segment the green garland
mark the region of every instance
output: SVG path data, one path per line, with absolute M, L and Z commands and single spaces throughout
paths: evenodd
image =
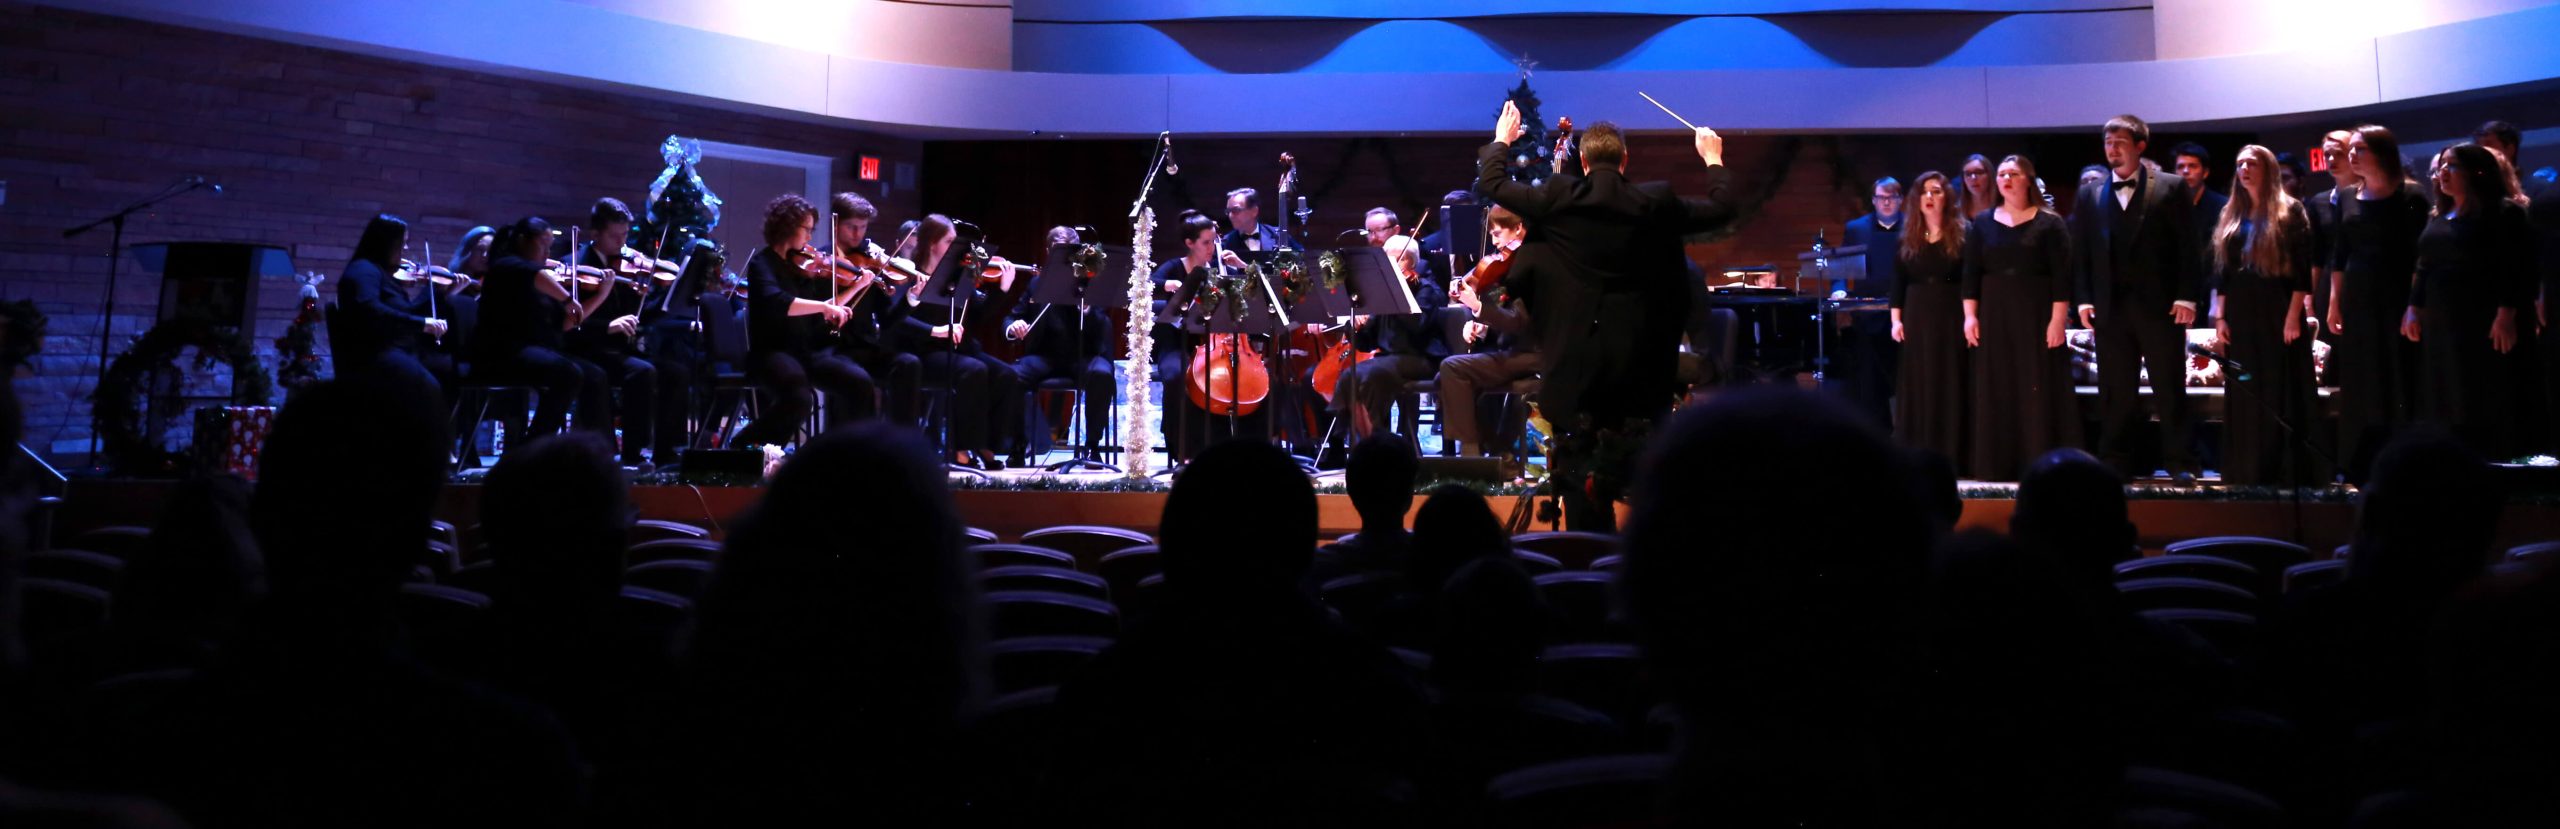
M 199 371 L 217 361 L 230 365 L 234 373 L 231 403 L 246 406 L 270 405 L 275 384 L 267 368 L 257 358 L 249 340 L 238 333 L 193 320 L 178 319 L 161 322 L 133 341 L 126 351 L 113 359 L 98 388 L 91 394 L 93 427 L 105 444 L 106 453 L 116 469 L 129 475 L 176 471 L 183 458 L 145 442 L 142 432 L 144 381 L 149 373 L 173 366 L 181 351 L 191 346 L 197 350 Z

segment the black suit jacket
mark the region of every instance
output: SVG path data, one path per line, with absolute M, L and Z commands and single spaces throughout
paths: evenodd
M 1854 297 L 1888 297 L 1894 295 L 1894 286 L 1898 280 L 1899 246 L 1905 215 L 1899 215 L 1891 228 L 1878 227 L 1877 216 L 1871 213 L 1849 221 L 1844 227 L 1842 246 L 1867 246 L 1863 270 L 1854 286 L 1835 279 L 1833 290 L 1846 290 Z
M 2079 188 L 2070 221 L 2076 305 L 2094 305 L 2100 317 L 2107 316 L 2119 293 L 2143 305 L 2142 312 L 2167 315 L 2173 302 L 2185 301 L 2202 307 L 2204 296 L 2201 237 L 2193 230 L 2193 203 L 2182 180 L 2171 174 L 2144 168 L 2129 208 L 2119 206 L 2109 181 L 2094 182 Z M 2117 239 L 2118 214 L 2124 215 L 2127 238 Z
M 1070 306 L 1051 306 L 1027 300 L 1037 294 L 1041 276 L 1033 274 L 1023 291 L 1024 301 L 1017 305 L 1011 320 L 1033 323 L 1023 340 L 1025 355 L 1039 355 L 1055 366 L 1081 366 L 1084 360 L 1094 357 L 1109 359 L 1115 356 L 1108 351 L 1113 329 L 1103 303 L 1112 300 L 1109 281 L 1098 278 L 1088 285 L 1083 325 L 1079 332 L 1077 308 Z
M 1594 170 L 1588 177 L 1561 173 L 1534 187 L 1507 177 L 1508 144 L 1492 143 L 1479 150 L 1480 174 L 1474 191 L 1521 216 L 1530 231 L 1504 287 L 1526 310 L 1544 365 L 1543 406 L 1553 418 L 1607 406 L 1603 416 L 1649 410 L 1651 400 L 1668 401 L 1676 380 L 1676 350 L 1688 309 L 1682 237 L 1729 222 L 1735 212 L 1726 191 L 1730 176 L 1722 166 L 1708 166 L 1706 198 L 1684 199 L 1660 184 L 1635 185 L 1614 169 Z M 1635 326 L 1638 343 L 1633 354 L 1591 354 L 1585 345 L 1600 326 Z M 1615 370 L 1639 381 L 1595 388 L 1592 380 Z M 1639 303 L 1609 302 L 1616 310 L 1603 314 L 1604 300 L 1614 294 L 1636 297 Z

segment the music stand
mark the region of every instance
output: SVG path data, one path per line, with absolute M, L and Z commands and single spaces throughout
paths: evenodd
M 1112 272 L 1113 263 L 1130 261 L 1134 251 L 1126 246 L 1098 245 L 1104 259 L 1094 267 L 1092 279 L 1082 278 L 1075 260 L 1085 245 L 1052 245 L 1048 250 L 1028 300 L 1045 306 L 1029 321 L 1033 330 L 1025 335 L 1026 347 L 1046 313 L 1064 307 L 1076 316 L 1076 361 L 1069 371 L 1076 382 L 1072 387 L 1075 404 L 1070 417 L 1070 430 L 1078 444 L 1073 458 L 1043 468 L 1052 473 L 1086 470 L 1123 471 L 1117 467 L 1091 457 L 1087 437 L 1093 426 L 1088 422 L 1076 429 L 1078 419 L 1088 420 L 1081 374 L 1094 355 L 1087 353 L 1086 327 L 1089 321 L 1093 282 Z
M 1801 262 L 1810 262 L 1826 290 L 1832 282 L 1831 273 L 1836 268 L 1844 270 L 1844 284 L 1853 285 L 1865 272 L 1865 257 L 1868 245 L 1834 247 L 1829 245 L 1818 235 L 1813 249 L 1796 257 Z M 1816 302 L 1815 323 L 1817 347 L 1814 361 L 1816 386 L 1827 385 L 1827 334 L 1830 326 L 1823 309 L 1829 301 L 1827 289 L 1821 301 Z M 1804 272 L 1800 268 L 1796 287 L 1800 291 Z
M 1360 246 L 1336 249 L 1333 253 L 1340 263 L 1343 274 L 1342 284 L 1351 302 L 1343 315 L 1372 317 L 1372 323 L 1383 317 L 1417 314 L 1422 310 L 1408 283 L 1396 274 L 1383 248 Z M 1349 394 L 1353 399 L 1345 403 L 1346 415 L 1357 415 L 1349 407 L 1360 405 L 1356 355 L 1352 365 L 1344 367 L 1351 379 Z
M 1461 276 L 1457 264 L 1462 255 L 1471 259 L 1480 258 L 1488 252 L 1490 240 L 1484 229 L 1485 207 L 1472 203 L 1440 206 L 1441 232 L 1446 234 L 1447 277 L 1453 280 Z
M 963 318 L 975 293 L 976 273 L 962 273 L 961 262 L 965 257 L 956 245 L 943 258 L 918 297 L 919 303 L 944 307 L 947 324 L 956 328 L 965 325 Z M 944 339 L 948 355 L 946 365 L 948 376 L 942 390 L 942 427 L 937 433 L 938 451 L 948 470 L 968 472 L 981 478 L 990 477 L 984 471 L 950 462 L 952 422 L 960 415 L 955 410 L 960 342 Z

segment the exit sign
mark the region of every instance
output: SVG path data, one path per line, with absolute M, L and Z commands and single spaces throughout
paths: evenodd
M 2328 162 L 2325 152 L 2320 148 L 2315 147 L 2304 154 L 2309 163 L 2310 172 L 2329 172 Z
M 864 155 L 858 158 L 858 176 L 861 181 L 880 181 L 880 159 L 875 156 Z

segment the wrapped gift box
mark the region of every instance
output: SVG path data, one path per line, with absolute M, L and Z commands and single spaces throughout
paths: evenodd
M 254 480 L 264 441 L 272 426 L 276 408 L 269 406 L 205 407 L 196 411 L 194 448 L 199 468 L 209 473 L 230 473 Z

